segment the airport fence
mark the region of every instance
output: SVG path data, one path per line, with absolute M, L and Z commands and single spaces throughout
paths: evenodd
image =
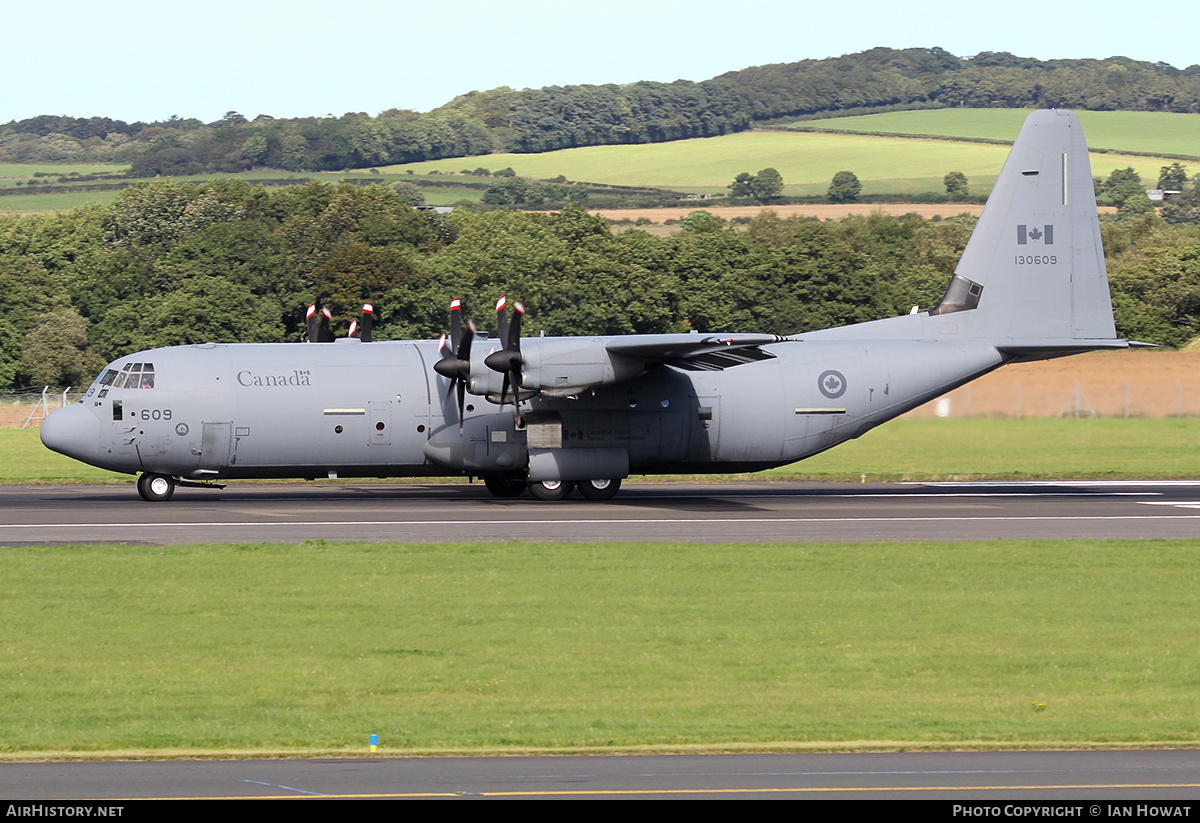
M 1131 380 L 1095 381 L 1073 380 L 1055 384 L 1023 382 L 1019 380 L 985 379 L 957 389 L 910 412 L 910 417 L 969 418 L 1145 418 L 1200 417 L 1200 382 L 1192 384 L 1179 379 L 1167 384 L 1158 383 L 1146 384 Z
M 75 388 L 46 387 L 42 390 L 33 389 L 0 394 L 0 427 L 37 428 L 48 413 L 65 405 L 76 402 L 81 395 L 83 390 Z

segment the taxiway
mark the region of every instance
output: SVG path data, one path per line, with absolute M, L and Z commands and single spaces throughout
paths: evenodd
M 8 487 L 0 490 L 0 545 L 93 542 L 149 544 L 326 540 L 413 541 L 469 541 L 516 538 L 568 541 L 636 540 L 702 542 L 1011 539 L 1044 538 L 1175 538 L 1200 536 L 1200 481 L 1077 482 L 1019 483 L 814 484 L 798 483 L 628 484 L 614 501 L 599 504 L 574 497 L 550 504 L 527 497 L 506 501 L 491 497 L 480 485 L 388 484 L 232 485 L 223 490 L 181 489 L 169 503 L 143 503 L 131 486 Z

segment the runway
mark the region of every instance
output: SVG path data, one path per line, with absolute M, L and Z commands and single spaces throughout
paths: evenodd
M 375 798 L 410 799 L 914 799 L 985 803 L 990 816 L 1041 816 L 1034 812 L 1002 814 L 1008 804 L 1027 809 L 1030 801 L 1084 803 L 1074 817 L 1109 818 L 1134 801 L 1156 800 L 1156 816 L 1185 816 L 1200 791 L 1200 751 L 1109 751 L 1105 752 L 968 752 L 615 756 L 473 757 L 265 761 L 0 764 L 1 794 L 10 797 L 102 800 L 105 807 L 135 798 L 257 798 L 264 799 Z
M 143 503 L 132 486 L 8 487 L 0 489 L 0 545 L 90 542 L 152 544 L 326 540 L 408 541 L 550 540 L 563 541 L 677 541 L 692 542 L 933 540 L 1047 538 L 1176 538 L 1200 536 L 1200 481 L 1081 481 L 1075 482 L 997 483 L 829 484 L 799 483 L 627 484 L 615 500 L 601 504 L 576 497 L 557 502 L 493 499 L 481 485 L 388 484 L 232 485 L 223 490 L 181 488 L 167 503 Z

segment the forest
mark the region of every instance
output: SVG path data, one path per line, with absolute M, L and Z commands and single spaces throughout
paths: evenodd
M 130 163 L 132 177 L 245 171 L 260 168 L 305 171 L 356 169 L 497 152 L 541 152 L 581 146 L 658 142 L 726 134 L 769 123 L 804 117 L 922 107 L 1034 107 L 1200 113 L 1200 65 L 1179 67 L 1120 58 L 1041 61 L 993 51 L 961 59 L 939 48 L 902 50 L 878 48 L 852 55 L 748 68 L 699 82 L 679 81 L 471 91 L 426 114 L 394 108 L 377 115 L 351 111 L 339 117 L 280 119 L 261 113 L 251 119 L 234 110 L 212 123 L 180 117 L 154 123 L 128 123 L 104 117 L 41 116 L 0 125 L 0 163 Z
M 938 302 L 975 223 L 968 216 L 937 221 L 872 214 L 833 222 L 762 214 L 736 227 L 702 211 L 684 222 L 680 233 L 662 238 L 634 228 L 614 233 L 607 221 L 571 204 L 550 215 L 501 209 L 445 215 L 413 209 L 391 187 L 318 184 L 271 189 L 236 180 L 219 179 L 197 184 L 158 180 L 127 188 L 110 204 L 58 213 L 0 217 L 0 388 L 81 385 L 111 358 L 144 348 L 211 341 L 300 342 L 305 309 L 316 298 L 334 311 L 334 332 L 343 335 L 365 299 L 376 305 L 376 339 L 429 339 L 444 331 L 450 298 L 461 297 L 485 331 L 495 299 L 503 293 L 526 302 L 528 335 L 754 331 L 786 334 L 906 313 L 915 305 L 925 309 Z M 1200 228 L 1191 222 L 1168 223 L 1151 210 L 1106 217 L 1103 228 L 1118 335 L 1178 347 L 1200 334 Z M 1198 200 L 1194 180 L 1184 197 Z

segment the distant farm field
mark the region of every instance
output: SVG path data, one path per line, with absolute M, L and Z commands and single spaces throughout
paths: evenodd
M 0 197 L 0 213 L 23 213 L 65 211 L 93 203 L 108 204 L 120 193 L 116 191 L 91 191 L 85 192 L 46 193 Z
M 14 185 L 16 181 L 32 178 L 37 174 L 48 176 L 64 176 L 74 173 L 82 175 L 95 174 L 108 174 L 121 172 L 127 170 L 129 166 L 123 165 L 93 164 L 54 164 L 50 163 L 36 164 L 22 164 L 0 163 L 0 186 Z
M 793 124 L 791 128 L 816 128 L 866 132 L 944 136 L 953 138 L 1014 140 L 1029 110 L 1019 109 L 963 109 L 891 112 L 862 116 L 803 121 Z M 1076 112 L 1091 148 L 1111 151 L 1200 157 L 1200 115 L 1157 112 Z
M 386 167 L 387 172 L 412 169 L 416 174 L 454 174 L 464 168 L 480 166 L 494 171 L 510 167 L 521 177 L 548 179 L 563 175 L 566 179 L 625 186 L 650 186 L 694 193 L 724 193 L 737 174 L 773 166 L 783 175 L 786 196 L 823 195 L 836 172 L 852 170 L 863 183 L 863 194 L 913 194 L 944 191 L 943 176 L 951 170 L 966 173 L 973 193 L 988 193 L 1009 152 L 1006 145 L 907 138 L 772 131 L 751 131 L 726 136 L 646 145 L 584 147 L 540 154 L 497 154 Z M 1113 154 L 1092 155 L 1093 174 L 1105 177 L 1114 169 L 1132 166 L 1146 179 L 1156 179 L 1165 160 Z M 1000 136 L 1012 138 L 1011 128 Z

